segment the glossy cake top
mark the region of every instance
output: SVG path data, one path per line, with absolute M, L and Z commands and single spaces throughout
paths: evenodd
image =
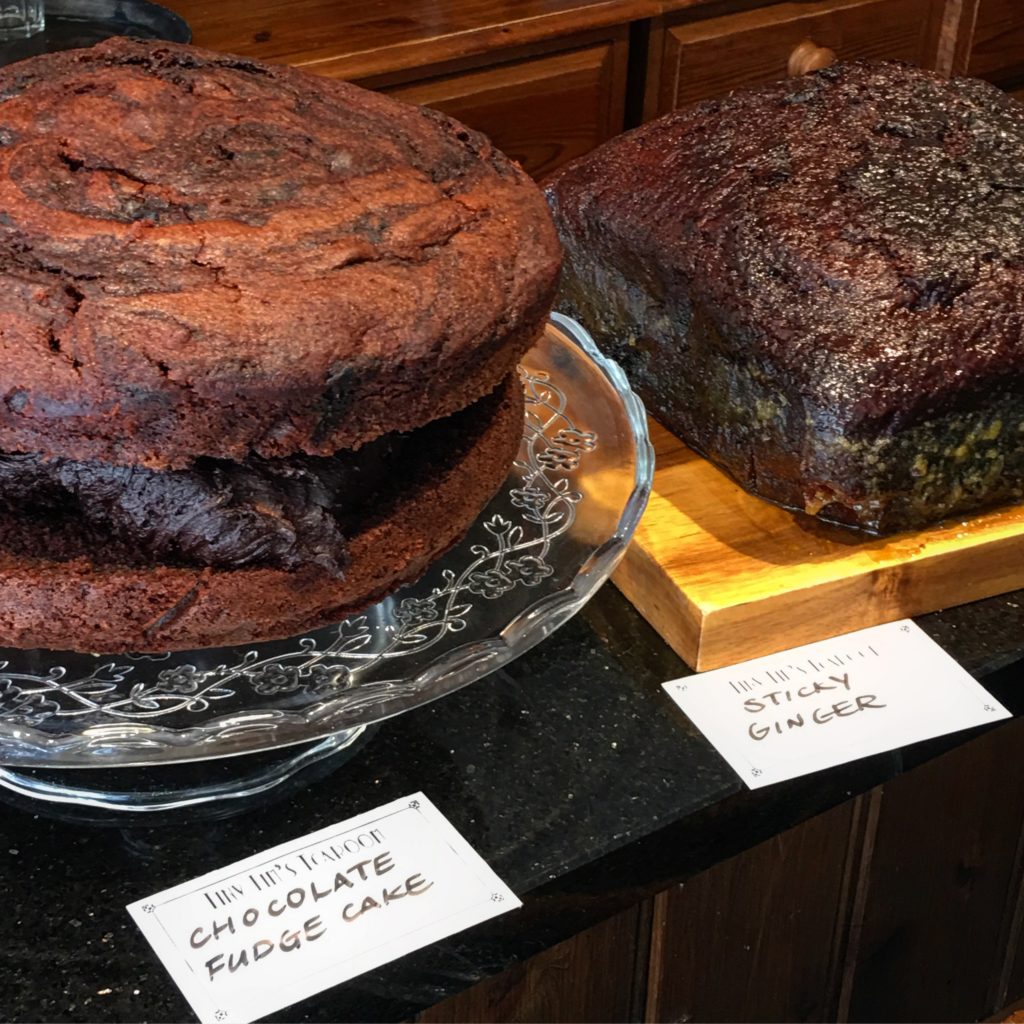
M 736 358 L 777 379 L 816 416 L 833 419 L 837 432 L 883 424 L 894 429 L 991 397 L 993 390 L 1021 388 L 1024 344 L 1024 107 L 983 82 L 939 76 L 900 64 L 847 64 L 685 109 L 622 136 L 561 173 L 550 192 L 560 217 L 597 248 L 607 232 L 660 266 L 660 288 L 671 289 L 680 283 L 701 302 L 737 348 Z
M 250 449 L 271 457 L 302 451 L 324 454 L 394 429 L 412 429 L 491 390 L 532 337 L 549 305 L 559 262 L 558 246 L 542 196 L 525 174 L 481 136 L 442 116 L 343 83 L 182 46 L 115 40 L 87 50 L 40 56 L 0 71 L 0 448 L 153 465 L 183 465 L 199 454 L 242 458 Z M 516 332 L 517 352 L 481 378 L 479 368 Z M 437 388 L 461 395 L 437 409 Z

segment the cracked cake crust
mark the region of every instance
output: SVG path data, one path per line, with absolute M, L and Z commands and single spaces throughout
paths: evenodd
M 530 179 L 482 136 L 445 117 L 344 83 L 187 47 L 114 39 L 91 49 L 45 55 L 0 69 L 0 450 L 166 468 L 182 468 L 198 457 L 325 455 L 450 414 L 493 390 L 541 332 L 554 292 L 561 252 L 544 201 Z

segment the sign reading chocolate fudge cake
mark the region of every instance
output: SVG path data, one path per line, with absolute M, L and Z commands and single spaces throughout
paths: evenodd
M 412 579 L 461 536 L 507 475 L 522 433 L 522 396 L 514 367 L 543 328 L 558 274 L 560 250 L 543 198 L 528 177 L 480 136 L 446 117 L 341 83 L 188 47 L 115 40 L 88 50 L 41 56 L 0 71 L 0 644 L 104 651 L 177 649 L 288 635 L 343 617 Z
M 823 518 L 877 532 L 908 528 L 1022 496 L 1024 489 L 1024 107 L 980 80 L 949 79 L 900 64 L 846 64 L 675 112 L 612 141 L 558 173 L 547 190 L 567 253 L 561 305 L 578 316 L 623 364 L 652 414 L 755 494 Z

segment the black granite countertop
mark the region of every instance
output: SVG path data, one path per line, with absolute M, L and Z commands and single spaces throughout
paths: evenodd
M 34 807 L 6 806 L 0 828 L 0 883 L 4 892 L 0 1016 L 6 1020 L 192 1020 L 189 1008 L 123 908 L 129 902 L 414 791 L 423 790 L 522 899 L 524 907 L 295 1005 L 270 1019 L 307 1021 L 401 1020 L 588 927 L 652 894 L 977 735 L 975 729 L 751 793 L 663 694 L 659 684 L 688 671 L 615 589 L 607 585 L 582 613 L 528 655 L 470 687 L 384 724 L 351 761 L 327 776 L 270 796 L 237 816 L 218 820 L 180 813 L 160 821 L 94 824 L 56 819 Z M 1024 662 L 1024 591 L 920 618 L 922 627 L 1017 714 L 1024 709 L 1016 679 Z

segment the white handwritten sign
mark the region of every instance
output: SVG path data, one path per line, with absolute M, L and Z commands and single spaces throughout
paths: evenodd
M 1008 712 L 913 622 L 901 620 L 663 684 L 666 691 L 751 788 L 757 788 L 912 743 L 1011 716 Z
M 127 908 L 202 1022 L 248 1022 L 522 904 L 423 794 L 415 794 L 136 902 Z

